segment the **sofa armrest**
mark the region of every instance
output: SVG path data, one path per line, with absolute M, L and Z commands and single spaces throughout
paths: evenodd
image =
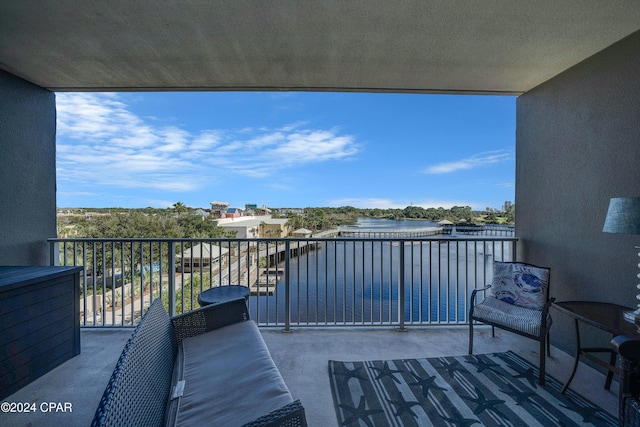
M 306 427 L 307 425 L 304 408 L 299 400 L 293 402 L 275 410 L 249 423 L 243 425 L 242 427 L 276 427 L 280 426 L 293 427 Z
M 618 354 L 619 369 L 620 379 L 619 377 L 620 391 L 620 396 L 629 393 L 637 397 L 640 391 L 640 376 L 638 371 L 640 367 L 640 337 L 628 336 L 621 335 L 613 338 L 611 342 L 614 349 Z
M 640 415 L 640 402 L 637 400 L 640 393 L 640 337 L 634 336 L 625 336 L 623 335 L 614 337 L 611 342 L 613 349 L 618 353 L 619 387 L 619 425 L 624 426 L 639 425 Z
M 635 361 L 640 360 L 640 337 L 624 335 L 620 335 L 613 338 L 611 342 L 616 352 L 622 357 L 630 361 Z
M 244 297 L 235 299 L 215 304 L 208 305 L 186 313 L 171 318 L 177 343 L 179 346 L 183 339 L 194 336 L 232 324 L 243 321 L 249 320 L 249 315 L 247 306 Z
M 125 346 L 118 360 L 103 394 L 91 425 L 95 427 L 110 426 L 162 426 L 166 403 L 170 394 L 172 372 L 174 367 L 176 348 L 174 332 L 169 317 L 160 299 L 156 299 L 144 315 Z

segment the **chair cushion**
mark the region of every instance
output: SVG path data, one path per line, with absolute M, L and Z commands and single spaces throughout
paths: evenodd
M 473 317 L 481 320 L 506 326 L 521 332 L 536 336 L 540 335 L 541 322 L 542 318 L 540 310 L 535 310 L 511 304 L 489 296 L 474 307 Z M 551 325 L 551 316 L 547 314 L 547 331 Z
M 547 301 L 548 288 L 549 284 L 549 269 L 521 263 L 495 262 L 493 269 L 493 278 L 490 290 L 491 296 L 511 304 L 536 310 L 541 310 Z
M 242 425 L 292 402 L 292 397 L 273 361 L 254 320 L 237 323 L 203 334 L 185 339 L 179 349 L 173 381 L 185 380 L 183 395 L 169 402 L 167 415 L 164 422 L 168 425 L 187 426 L 216 425 L 233 427 Z

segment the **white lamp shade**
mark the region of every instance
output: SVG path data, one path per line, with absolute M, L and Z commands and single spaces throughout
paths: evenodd
M 603 232 L 629 234 L 640 234 L 640 197 L 626 197 L 624 198 L 611 198 L 603 230 Z

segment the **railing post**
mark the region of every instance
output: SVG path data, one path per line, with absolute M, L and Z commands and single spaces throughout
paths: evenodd
M 51 242 L 50 240 L 49 244 L 50 256 L 50 265 L 53 266 L 59 266 L 59 243 L 57 242 Z M 58 254 L 58 256 L 55 255 Z
M 402 332 L 406 332 L 404 317 L 405 307 L 405 282 L 405 245 L 403 241 L 400 241 L 399 248 L 400 246 L 399 267 L 399 327 L 398 331 Z
M 168 246 L 169 248 L 167 270 L 168 268 L 168 295 L 169 315 L 172 317 L 176 315 L 176 293 L 175 270 L 175 241 L 170 241 Z
M 285 242 L 285 270 L 284 274 L 285 284 L 285 323 L 284 332 L 291 332 L 290 325 L 290 317 L 291 313 L 290 306 L 290 293 L 291 289 L 290 284 L 290 241 L 288 238 Z

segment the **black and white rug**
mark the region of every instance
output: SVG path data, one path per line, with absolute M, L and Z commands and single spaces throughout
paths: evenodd
M 512 352 L 488 354 L 401 360 L 352 362 L 329 361 L 330 383 L 339 426 L 455 426 L 459 427 L 474 426 L 617 426 L 617 418 L 569 389 L 563 396 L 560 392 L 562 384 L 547 374 L 545 386 L 537 384 L 538 368 Z

